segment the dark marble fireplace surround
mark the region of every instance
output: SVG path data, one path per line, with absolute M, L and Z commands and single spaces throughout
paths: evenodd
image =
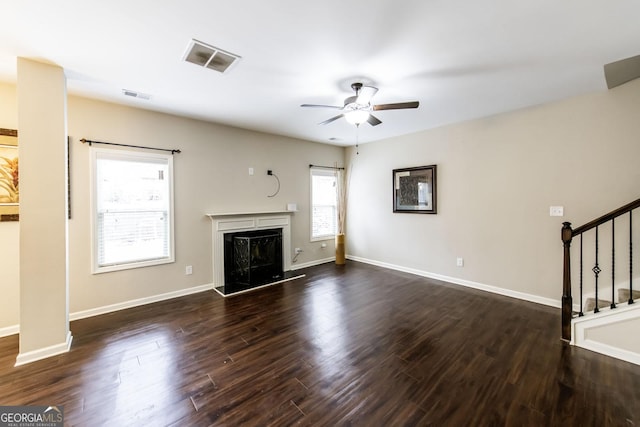
M 267 286 L 278 284 L 306 276 L 304 274 L 295 272 L 292 265 L 291 236 L 291 218 L 294 211 L 269 211 L 265 212 L 212 213 L 206 214 L 212 220 L 212 242 L 213 288 L 216 292 L 225 297 Z
M 225 294 L 237 292 L 249 289 L 282 280 L 284 276 L 282 257 L 282 228 L 246 231 L 232 233 L 225 233 L 224 238 L 224 260 Z

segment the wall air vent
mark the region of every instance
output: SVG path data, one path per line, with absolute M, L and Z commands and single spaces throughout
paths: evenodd
M 126 89 L 122 89 L 123 95 L 141 99 L 148 100 L 151 98 L 151 95 Z
M 241 58 L 237 55 L 227 52 L 215 47 L 193 39 L 189 43 L 186 53 L 184 57 L 184 61 L 192 63 L 222 73 L 226 72 L 230 67 Z

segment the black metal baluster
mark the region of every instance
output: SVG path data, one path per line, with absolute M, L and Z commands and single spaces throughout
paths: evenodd
M 580 234 L 580 278 L 579 282 L 580 286 L 580 307 L 579 316 L 584 316 L 583 309 L 583 234 Z
M 633 288 L 632 284 L 633 278 L 633 252 L 632 247 L 633 249 L 632 240 L 633 236 L 632 229 L 632 215 L 633 211 L 630 211 L 629 214 L 630 215 L 629 220 L 629 271 L 629 299 L 628 304 L 634 304 L 633 295 Z
M 601 271 L 598 260 L 599 260 L 598 254 L 599 250 L 599 232 L 598 234 L 599 227 L 595 227 L 595 265 L 592 269 L 595 276 L 595 306 L 594 313 L 599 313 L 598 288 L 598 281 L 599 275 Z
M 610 308 L 612 309 L 616 308 L 615 297 L 615 218 L 611 218 L 612 226 L 612 268 L 611 275 L 612 283 L 611 281 L 612 288 L 611 292 L 612 296 Z

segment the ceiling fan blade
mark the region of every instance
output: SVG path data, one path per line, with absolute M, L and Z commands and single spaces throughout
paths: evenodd
M 416 108 L 420 105 L 418 101 L 413 101 L 411 102 L 404 102 L 400 103 L 384 104 L 376 105 L 372 106 L 372 110 L 375 111 L 385 110 L 400 109 Z
M 340 115 L 335 116 L 322 122 L 318 123 L 320 125 L 325 125 L 330 123 L 344 116 L 342 115 L 344 114 L 340 114 Z
M 344 107 L 340 106 L 329 105 L 315 104 L 302 104 L 299 106 L 304 107 L 325 108 L 341 109 Z
M 382 123 L 379 119 L 372 115 L 369 115 L 369 117 L 367 120 L 368 123 L 372 126 L 376 126 Z
M 361 105 L 368 105 L 373 97 L 379 89 L 371 86 L 363 86 L 359 89 L 357 98 L 355 102 Z

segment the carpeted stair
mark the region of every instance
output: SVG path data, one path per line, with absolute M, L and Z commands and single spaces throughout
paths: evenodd
M 628 302 L 630 293 L 628 287 L 623 289 L 618 289 L 618 299 L 617 303 L 624 303 Z M 595 310 L 595 298 L 590 297 L 586 299 L 584 308 L 582 312 L 587 312 Z M 598 309 L 606 308 L 610 307 L 611 301 L 600 298 L 598 301 Z M 640 290 L 633 290 L 633 297 L 634 301 L 640 302 Z

